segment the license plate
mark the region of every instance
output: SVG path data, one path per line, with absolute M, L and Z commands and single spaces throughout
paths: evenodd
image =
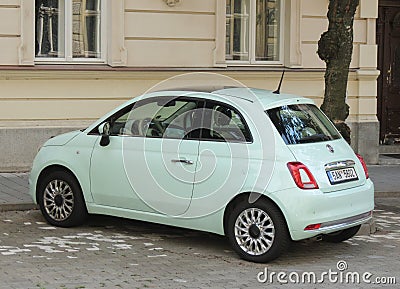
M 354 168 L 346 168 L 342 169 L 335 170 L 329 171 L 327 171 L 327 174 L 331 184 L 336 184 L 350 181 L 357 180 L 358 180 L 358 177 Z

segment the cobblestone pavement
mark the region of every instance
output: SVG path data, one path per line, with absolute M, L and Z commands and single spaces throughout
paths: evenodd
M 257 278 L 258 272 L 281 272 L 300 274 L 313 271 L 318 275 L 328 271 L 340 272 L 337 268 L 337 263 L 342 260 L 347 261 L 347 270 L 341 272 L 372 273 L 371 281 L 378 277 L 394 277 L 400 283 L 400 209 L 395 205 L 398 200 L 391 201 L 385 198 L 381 206 L 379 202 L 375 215 L 378 231 L 372 236 L 360 235 L 340 244 L 333 244 L 311 240 L 294 243 L 289 252 L 270 264 L 256 264 L 240 260 L 229 246 L 225 238 L 212 234 L 129 220 L 102 216 L 92 216 L 85 225 L 74 228 L 56 228 L 45 223 L 40 211 L 0 212 L 0 288 L 172 288 L 340 288 L 395 288 L 396 285 L 375 285 L 362 283 L 346 285 L 330 283 L 326 276 L 324 284 L 290 284 L 280 285 L 275 278 L 273 283 L 258 283 Z

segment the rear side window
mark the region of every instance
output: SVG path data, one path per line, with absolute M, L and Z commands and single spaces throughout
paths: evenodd
M 307 104 L 298 104 L 294 105 L 288 105 L 275 108 L 268 110 L 267 113 L 286 144 L 291 144 L 312 143 L 338 139 L 341 137 L 337 130 L 325 115 L 315 105 Z
M 252 137 L 248 127 L 241 114 L 237 110 L 230 106 L 218 102 L 208 101 L 206 104 L 206 108 L 203 113 L 203 125 L 201 138 L 204 140 L 232 142 L 252 142 Z

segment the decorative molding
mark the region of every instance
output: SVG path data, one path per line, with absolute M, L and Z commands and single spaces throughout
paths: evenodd
M 113 67 L 121 67 L 127 65 L 127 50 L 125 46 L 125 15 L 124 0 L 114 0 L 109 2 L 107 8 L 108 13 L 107 17 L 108 37 L 108 49 L 107 53 L 108 59 L 107 63 Z
M 21 36 L 21 35 L 6 34 L 0 34 L 0 38 L 17 38 Z
M 164 0 L 164 1 L 169 7 L 173 7 L 177 5 L 177 4 L 181 2 L 181 0 Z
M 27 79 L 31 80 L 50 79 L 68 80 L 69 79 L 92 80 L 98 80 L 102 79 L 107 80 L 113 79 L 126 80 L 156 80 L 165 79 L 180 73 L 201 72 L 209 72 L 220 73 L 234 78 L 239 77 L 242 79 L 256 80 L 261 79 L 265 80 L 270 79 L 275 79 L 281 77 L 281 69 L 267 69 L 263 70 L 257 69 L 231 69 L 211 68 L 202 70 L 194 69 L 152 69 L 148 70 L 140 68 L 113 68 L 106 66 L 101 70 L 96 66 L 89 70 L 89 66 L 81 65 L 79 70 L 76 66 L 65 65 L 56 67 L 52 66 L 48 66 L 41 68 L 37 66 L 30 68 L 25 68 L 15 67 L 15 69 L 0 69 L 0 80 L 16 80 Z M 285 75 L 285 79 L 289 79 L 299 81 L 306 81 L 315 80 L 322 81 L 324 78 L 324 70 L 312 70 L 297 69 L 293 70 L 287 69 Z M 350 81 L 358 79 L 355 72 L 350 72 L 349 77 Z
M 378 0 L 361 0 L 359 10 L 360 8 L 360 17 L 363 18 L 370 18 L 374 19 L 378 18 Z
M 8 8 L 13 9 L 13 8 L 16 9 L 20 8 L 20 5 L 14 5 L 0 4 L 0 8 L 3 9 L 3 8 L 6 9 Z
M 161 14 L 172 14 L 177 15 L 175 14 L 194 15 L 215 15 L 215 12 L 205 11 L 196 11 L 176 10 L 154 10 L 134 9 L 125 9 L 125 12 L 128 13 L 142 13 Z
M 214 67 L 223 67 L 221 68 L 227 67 L 225 56 L 225 48 L 226 26 L 226 0 L 217 0 L 215 8 L 215 23 L 216 27 L 215 34 L 215 47 L 213 51 L 213 61 Z
M 30 66 L 34 66 L 35 52 L 35 18 L 34 14 L 35 8 L 35 0 L 25 0 L 21 2 L 20 14 L 21 22 L 21 40 L 20 45 L 18 49 L 18 53 L 19 65 Z
M 376 81 L 376 80 L 379 76 L 381 72 L 379 70 L 373 69 L 359 69 L 356 71 L 357 79 L 357 80 L 362 81 Z
M 284 50 L 288 56 L 285 60 L 285 66 L 292 68 L 303 68 L 302 58 L 301 41 L 302 38 L 301 31 L 302 7 L 302 0 L 291 0 L 286 2 L 286 15 L 290 15 L 285 24 L 285 29 L 287 32 L 285 35 L 285 48 Z
M 145 40 L 164 41 L 188 41 L 207 42 L 212 42 L 216 40 L 213 38 L 196 38 L 178 37 L 125 37 L 125 40 L 129 41 L 130 40 Z

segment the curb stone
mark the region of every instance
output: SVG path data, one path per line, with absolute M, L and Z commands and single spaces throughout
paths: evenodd
M 38 209 L 38 206 L 32 203 L 21 203 L 19 204 L 0 204 L 0 212 L 13 211 L 22 211 L 33 210 Z
M 375 198 L 387 198 L 400 197 L 400 192 L 375 192 Z

